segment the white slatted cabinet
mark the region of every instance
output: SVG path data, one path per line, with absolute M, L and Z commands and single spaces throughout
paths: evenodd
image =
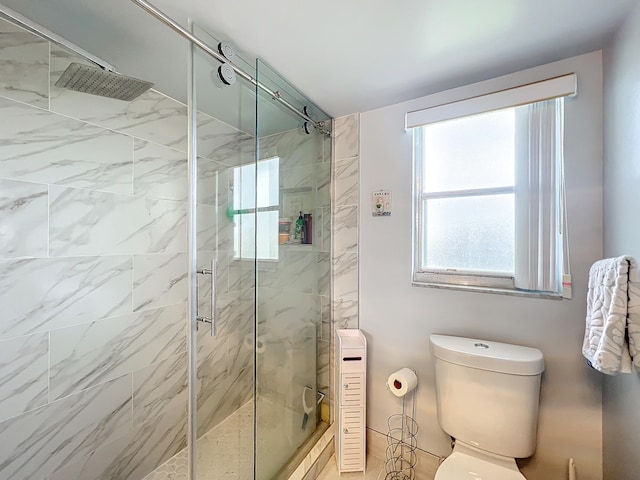
M 339 473 L 346 472 L 364 472 L 366 465 L 366 427 L 365 423 L 366 413 L 366 339 L 360 330 L 337 330 L 336 353 L 336 362 L 338 389 L 337 405 L 339 410 L 337 417 L 338 424 L 336 431 L 336 457 Z

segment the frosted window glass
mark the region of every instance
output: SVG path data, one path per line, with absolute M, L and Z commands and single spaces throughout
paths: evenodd
M 237 258 L 251 259 L 255 258 L 255 214 L 252 213 L 248 214 L 239 214 L 234 216 L 234 257 Z
M 277 211 L 258 212 L 257 221 L 257 249 L 256 253 L 258 259 L 278 259 L 278 226 L 279 212 Z
M 251 163 L 234 169 L 234 211 L 248 211 L 252 213 L 236 213 L 234 220 L 234 254 L 236 258 L 252 258 L 278 260 L 278 252 L 279 162 L 279 157 L 274 157 L 269 159 L 257 161 L 257 171 L 256 164 Z M 255 209 L 270 209 L 257 213 L 257 226 Z
M 273 206 L 279 204 L 279 158 L 275 157 L 270 159 L 257 161 L 257 208 Z
M 257 179 L 256 176 L 256 164 L 252 163 L 234 169 L 234 203 L 237 209 L 244 209 L 261 208 L 278 205 L 279 203 L 279 157 L 274 157 L 270 159 L 257 161 Z
M 424 179 L 423 186 L 424 192 L 436 192 L 508 186 L 514 185 L 515 127 L 515 108 L 502 110 L 424 126 Z
M 278 260 L 278 211 L 267 211 L 257 213 L 257 236 L 256 233 L 256 223 L 255 214 L 251 213 L 246 214 L 236 215 L 234 229 L 235 246 L 234 253 L 236 258 L 253 259 L 255 254 L 258 259 Z
M 238 210 L 255 208 L 256 203 L 255 172 L 255 164 L 249 164 L 244 166 L 234 168 L 234 209 Z
M 499 272 L 512 273 L 514 269 L 514 194 L 509 194 L 498 195 L 425 200 L 426 204 L 423 210 L 426 231 L 423 248 L 424 269 L 453 269 L 480 272 Z

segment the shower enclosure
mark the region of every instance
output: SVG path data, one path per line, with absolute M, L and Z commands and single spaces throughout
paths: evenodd
M 220 62 L 192 43 L 189 54 L 189 92 L 187 105 L 152 89 L 130 102 L 63 89 L 55 84 L 70 64 L 93 65 L 81 49 L 70 50 L 32 21 L 28 29 L 4 15 L 0 16 L 0 238 L 0 442 L 0 478 L 56 480 L 93 479 L 162 480 L 167 478 L 265 480 L 287 478 L 329 424 L 329 389 L 331 173 L 330 118 L 262 61 L 245 61 L 225 44 L 221 49 L 245 75 L 219 77 Z M 196 25 L 190 25 L 190 32 L 213 51 L 221 42 Z
M 205 478 L 224 478 L 232 472 L 242 478 L 268 479 L 285 478 L 293 458 L 311 436 L 328 421 L 326 411 L 323 425 L 320 405 L 328 393 L 328 357 L 320 372 L 318 341 L 321 334 L 322 314 L 329 315 L 330 231 L 330 137 L 304 121 L 264 91 L 274 92 L 291 105 L 328 123 L 329 119 L 261 60 L 252 65 L 235 55 L 232 61 L 255 79 L 255 84 L 239 77 L 231 86 L 220 80 L 221 63 L 193 45 L 193 104 L 197 113 L 192 125 L 197 160 L 196 259 L 199 329 L 194 337 L 198 356 L 195 368 L 198 380 L 194 412 L 197 426 L 194 456 L 195 472 L 225 472 Z M 194 25 L 195 36 L 213 47 L 221 42 Z

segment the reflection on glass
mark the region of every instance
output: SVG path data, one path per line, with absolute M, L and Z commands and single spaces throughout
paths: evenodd
M 234 223 L 234 255 L 236 259 L 248 258 L 253 259 L 254 255 L 261 260 L 278 260 L 278 223 L 279 201 L 279 157 L 257 161 L 257 166 L 253 163 L 234 168 L 233 208 L 230 213 L 233 217 Z

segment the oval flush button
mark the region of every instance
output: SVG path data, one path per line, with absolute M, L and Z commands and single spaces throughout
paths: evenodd
M 490 347 L 486 344 L 482 343 L 475 343 L 474 345 L 476 348 L 487 349 Z

